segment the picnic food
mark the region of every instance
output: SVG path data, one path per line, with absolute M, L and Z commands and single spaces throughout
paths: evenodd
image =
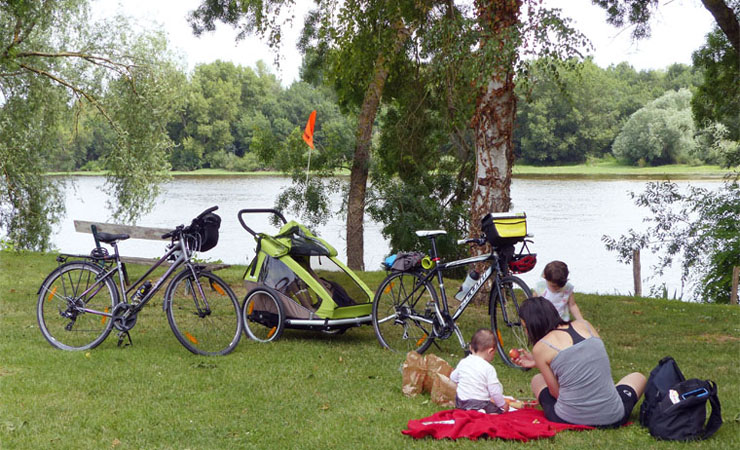
M 520 353 L 517 349 L 513 348 L 509 350 L 509 357 L 513 360 L 514 360 L 520 357 Z

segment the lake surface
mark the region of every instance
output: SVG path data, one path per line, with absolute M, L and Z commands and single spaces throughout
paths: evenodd
M 521 277 L 531 286 L 539 280 L 545 263 L 558 258 L 568 264 L 576 291 L 609 294 L 616 293 L 627 294 L 633 290 L 631 267 L 616 262 L 616 253 L 607 251 L 601 241 L 602 235 L 619 236 L 631 228 L 642 230 L 646 209 L 636 207 L 628 195 L 629 191 L 642 192 L 647 180 L 544 179 L 515 178 L 512 183 L 512 211 L 528 213 L 528 231 L 534 235 L 534 244 L 529 248 L 538 254 L 537 268 Z M 290 179 L 282 177 L 182 177 L 165 184 L 152 212 L 140 219 L 137 225 L 167 228 L 189 222 L 196 215 L 210 206 L 218 205 L 222 222 L 218 246 L 200 257 L 235 264 L 246 264 L 254 256 L 255 244 L 253 239 L 239 224 L 235 214 L 242 208 L 271 208 L 280 190 L 290 184 Z M 52 237 L 52 243 L 59 251 L 88 253 L 94 245 L 91 234 L 76 233 L 72 221 L 76 219 L 103 222 L 112 221 L 105 205 L 108 198 L 102 190 L 104 177 L 71 177 L 66 190 L 66 215 Z M 381 232 L 382 225 L 367 219 L 365 226 L 365 265 L 368 270 L 376 269 L 387 255 L 389 247 Z M 646 253 L 642 257 L 643 292 L 647 294 L 650 286 L 665 283 L 671 296 L 676 289 L 681 293 L 679 268 L 670 269 L 662 279 L 647 280 L 651 273 L 650 266 L 658 260 L 656 256 Z M 346 261 L 345 219 L 338 217 L 316 230 L 320 236 L 336 247 L 342 260 Z M 163 254 L 165 242 L 130 240 L 120 244 L 121 254 L 129 256 L 159 257 Z M 267 215 L 246 215 L 247 224 L 257 231 L 272 233 L 276 230 L 269 224 Z M 721 180 L 677 181 L 677 183 L 714 189 L 720 186 Z M 340 207 L 342 199 L 338 193 L 332 198 L 334 211 Z

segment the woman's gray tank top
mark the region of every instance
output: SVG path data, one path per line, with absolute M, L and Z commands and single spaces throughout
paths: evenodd
M 555 407 L 556 414 L 561 418 L 571 423 L 589 425 L 608 425 L 616 422 L 624 416 L 624 406 L 615 388 L 611 374 L 610 363 L 603 342 L 600 338 L 592 336 L 562 351 L 546 341 L 544 343 L 558 351 L 550 366 L 559 384 L 559 394 Z

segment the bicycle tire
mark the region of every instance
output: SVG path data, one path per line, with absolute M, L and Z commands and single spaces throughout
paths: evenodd
M 242 318 L 245 332 L 249 338 L 255 341 L 264 343 L 274 341 L 280 338 L 285 328 L 285 312 L 278 293 L 269 287 L 264 286 L 255 288 L 249 291 L 245 297 L 242 307 Z
M 432 324 L 413 319 L 413 316 L 424 317 L 429 320 L 433 319 L 432 305 L 437 303 L 437 293 L 429 282 L 424 281 L 420 274 L 410 272 L 396 272 L 385 278 L 374 295 L 372 314 L 372 323 L 377 338 L 382 347 L 404 354 L 413 350 L 423 354 L 434 341 Z M 414 288 L 421 283 L 424 286 L 414 292 Z
M 233 351 L 239 341 L 242 331 L 238 300 L 230 287 L 219 277 L 209 272 L 195 270 L 196 278 L 189 268 L 184 268 L 169 284 L 165 293 L 166 314 L 171 328 L 175 336 L 182 345 L 193 353 L 208 356 L 225 355 Z
M 52 346 L 62 350 L 75 351 L 88 350 L 96 347 L 106 339 L 113 326 L 113 320 L 107 316 L 79 311 L 80 306 L 109 314 L 119 302 L 119 292 L 111 277 L 101 280 L 99 289 L 95 289 L 83 298 L 79 298 L 82 293 L 95 284 L 99 275 L 104 272 L 99 266 L 83 261 L 74 261 L 58 266 L 43 282 L 38 292 L 37 309 L 37 319 L 41 333 Z
M 528 350 L 528 339 L 526 329 L 522 326 L 519 316 L 519 306 L 524 299 L 531 297 L 531 291 L 524 281 L 514 276 L 508 276 L 501 279 L 500 291 L 504 298 L 499 299 L 499 290 L 494 288 L 491 293 L 491 322 L 496 338 L 497 350 L 501 359 L 507 366 L 524 370 L 527 370 L 514 363 L 509 356 L 509 349 L 514 348 L 522 348 Z

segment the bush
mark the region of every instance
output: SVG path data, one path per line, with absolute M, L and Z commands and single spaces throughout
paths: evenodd
M 620 262 L 631 263 L 633 250 L 646 248 L 663 255 L 654 270 L 659 274 L 672 263 L 676 256 L 681 256 L 682 280 L 693 286 L 692 299 L 704 302 L 729 303 L 733 267 L 740 266 L 740 187 L 736 173 L 734 178 L 727 180 L 716 192 L 691 186 L 686 193 L 680 192 L 676 183 L 660 182 L 648 183 L 643 194 L 630 193 L 637 205 L 649 208 L 652 216 L 645 220 L 654 225 L 644 233 L 638 233 L 633 230 L 617 239 L 606 236 L 602 237 L 607 249 L 618 251 Z
M 694 156 L 701 161 L 707 164 L 713 164 L 725 167 L 732 167 L 740 164 L 740 158 L 737 157 L 740 152 L 740 142 L 729 140 L 729 129 L 723 124 L 718 122 L 714 122 L 706 125 L 703 129 L 698 132 L 696 137 L 697 145 L 694 151 Z
M 230 171 L 247 172 L 256 170 L 260 168 L 257 156 L 250 153 L 245 154 L 243 158 L 223 150 L 220 150 L 208 156 L 207 159 L 211 168 L 217 168 Z
M 686 88 L 678 91 L 670 91 L 634 113 L 629 119 L 615 140 L 612 149 L 614 155 L 629 164 L 636 165 L 643 161 L 647 165 L 657 165 L 689 162 L 689 155 L 694 152 L 697 145 L 693 138 L 695 129 L 690 106 L 691 94 Z

